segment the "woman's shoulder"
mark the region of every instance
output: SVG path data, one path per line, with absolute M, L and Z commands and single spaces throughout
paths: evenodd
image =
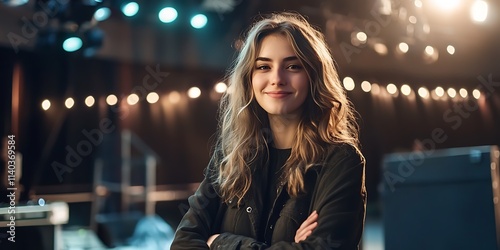
M 327 149 L 323 166 L 326 167 L 342 168 L 346 168 L 357 166 L 364 166 L 365 159 L 358 147 L 348 143 L 337 143 L 333 144 L 330 144 Z
M 363 158 L 363 156 L 361 152 L 358 147 L 349 143 L 341 142 L 337 143 L 332 143 L 328 145 L 327 144 L 327 149 L 326 151 L 328 156 L 333 156 L 352 157 L 358 157 Z

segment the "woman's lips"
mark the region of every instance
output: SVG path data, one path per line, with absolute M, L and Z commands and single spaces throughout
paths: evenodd
M 282 98 L 287 97 L 287 96 L 292 94 L 291 92 L 281 91 L 269 91 L 271 92 L 266 92 L 264 93 L 273 98 Z

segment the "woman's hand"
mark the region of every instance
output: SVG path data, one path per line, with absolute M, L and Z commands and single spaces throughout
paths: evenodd
M 301 241 L 305 240 L 312 232 L 317 226 L 317 221 L 318 215 L 316 211 L 313 211 L 305 221 L 304 221 L 296 232 L 295 238 L 295 242 L 298 243 Z
M 210 236 L 208 240 L 207 239 L 207 244 L 210 248 L 210 246 L 213 242 L 219 235 L 220 234 L 217 234 Z

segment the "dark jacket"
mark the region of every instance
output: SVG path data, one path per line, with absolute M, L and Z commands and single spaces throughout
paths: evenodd
M 364 182 L 364 159 L 353 146 L 345 145 L 332 147 L 325 163 L 311 168 L 305 173 L 305 182 L 306 194 L 295 198 L 290 198 L 286 193 L 286 188 L 280 185 L 278 197 L 269 215 L 269 223 L 266 227 L 266 233 L 272 233 L 272 242 L 260 242 L 256 236 L 261 235 L 260 228 L 260 217 L 255 197 L 261 190 L 253 182 L 250 190 L 245 196 L 239 207 L 234 200 L 224 204 L 217 194 L 207 174 L 195 194 L 188 199 L 190 207 L 178 226 L 171 249 L 208 249 L 206 242 L 211 235 L 221 233 L 211 245 L 210 249 L 350 249 L 357 249 L 363 229 L 366 205 L 366 192 Z M 298 243 L 294 243 L 294 238 L 296 231 L 302 223 L 315 209 L 318 213 L 318 225 L 307 239 Z

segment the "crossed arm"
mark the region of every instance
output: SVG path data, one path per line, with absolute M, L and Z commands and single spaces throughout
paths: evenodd
M 305 240 L 312 232 L 317 226 L 317 221 L 318 215 L 316 211 L 313 211 L 309 216 L 301 225 L 297 231 L 295 237 L 294 236 L 295 243 L 299 243 L 301 241 Z M 213 234 L 207 241 L 207 245 L 210 247 L 212 243 L 220 234 Z

